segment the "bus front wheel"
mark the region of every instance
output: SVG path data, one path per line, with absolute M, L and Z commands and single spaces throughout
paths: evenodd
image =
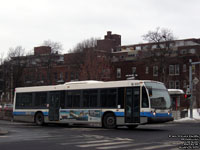
M 35 117 L 35 121 L 36 125 L 39 125 L 40 126 L 44 124 L 44 115 L 40 112 L 38 113 L 37 113 Z
M 116 128 L 116 118 L 114 114 L 112 113 L 109 113 L 105 114 L 105 115 L 103 119 L 103 127 L 110 129 Z

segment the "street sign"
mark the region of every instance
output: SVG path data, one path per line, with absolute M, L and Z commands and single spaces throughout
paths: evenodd
M 196 77 L 193 79 L 193 83 L 196 85 L 199 81 L 200 80 Z

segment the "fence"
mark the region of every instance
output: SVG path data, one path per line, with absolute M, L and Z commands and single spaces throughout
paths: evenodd
M 5 120 L 13 120 L 13 111 L 11 110 L 0 110 L 0 119 Z

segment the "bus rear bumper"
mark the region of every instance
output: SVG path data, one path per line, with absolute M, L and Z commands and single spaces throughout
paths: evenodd
M 175 120 L 173 119 L 175 118 L 168 116 L 164 117 L 148 117 L 148 123 L 162 123 L 171 121 Z

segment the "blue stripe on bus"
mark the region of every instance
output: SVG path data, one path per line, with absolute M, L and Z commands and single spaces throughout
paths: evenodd
M 45 116 L 48 116 L 48 112 L 43 112 L 44 117 Z
M 26 115 L 26 112 L 13 112 L 13 115 Z
M 172 114 L 168 115 L 168 113 L 156 113 L 156 115 L 155 116 L 150 112 L 142 112 L 141 111 L 140 116 L 148 117 L 163 117 L 170 116 L 171 118 Z
M 172 116 L 172 114 L 168 115 L 168 113 L 156 113 L 156 116 L 155 116 L 150 112 L 140 112 L 140 116 L 143 117 L 161 117 Z M 124 112 L 115 112 L 115 116 L 119 117 L 123 117 L 124 116 Z
M 119 117 L 123 117 L 124 116 L 124 112 L 114 112 L 115 114 L 115 116 Z
M 20 116 L 24 115 L 22 116 L 27 115 L 35 115 L 35 112 L 13 112 L 13 115 L 15 116 L 19 116 L 22 115 Z M 48 116 L 48 112 L 42 112 L 44 116 Z

